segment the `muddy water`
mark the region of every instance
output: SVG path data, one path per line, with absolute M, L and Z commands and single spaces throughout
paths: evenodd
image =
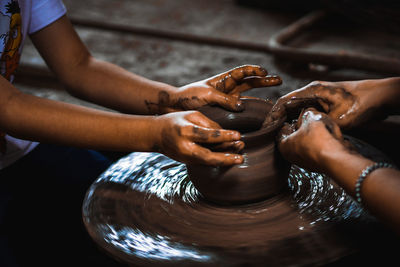
M 374 220 L 340 188 L 323 175 L 309 172 L 296 166 L 292 166 L 288 180 L 288 189 L 276 196 L 250 205 L 234 206 L 222 206 L 206 201 L 188 179 L 185 165 L 156 153 L 132 153 L 119 161 L 104 173 L 92 186 L 88 192 L 83 208 L 84 221 L 89 233 L 99 246 L 112 256 L 124 262 L 137 266 L 145 265 L 196 266 L 242 266 L 247 264 L 252 266 L 313 265 L 318 265 L 333 261 L 356 251 L 359 247 L 358 236 L 363 234 Z

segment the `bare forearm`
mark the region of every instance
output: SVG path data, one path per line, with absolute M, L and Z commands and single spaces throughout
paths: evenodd
M 103 106 L 116 110 L 128 113 L 137 114 L 153 114 L 157 112 L 157 105 L 160 99 L 160 92 L 174 90 L 174 87 L 138 76 L 113 64 L 94 59 L 80 39 L 66 16 L 64 16 L 50 25 L 30 36 L 34 44 L 50 68 L 56 75 L 67 87 L 70 93 L 78 97 Z
M 321 162 L 323 172 L 327 174 L 331 177 L 351 195 L 354 196 L 354 191 L 356 182 L 362 170 L 373 163 L 373 161 L 363 157 L 359 154 L 355 152 L 351 152 L 345 148 L 339 147 L 335 150 L 327 151 L 322 151 L 321 155 L 322 163 Z
M 153 118 L 148 116 L 136 116 L 102 111 L 54 101 L 17 92 L 8 99 L 7 107 L 1 117 L 0 124 L 2 130 L 13 136 L 30 140 L 76 146 L 81 147 L 97 149 L 125 151 L 151 151 L 153 146 L 154 137 L 150 128 Z
M 159 113 L 158 105 L 165 95 L 169 95 L 177 88 L 163 83 L 150 80 L 132 73 L 111 63 L 97 60 L 90 56 L 87 61 L 83 62 L 71 71 L 69 75 L 64 77 L 63 81 L 67 86 L 70 93 L 78 97 L 97 104 L 116 110 L 127 113 L 138 114 L 152 114 Z
M 400 172 L 396 170 L 387 168 L 382 168 L 374 171 L 369 174 L 362 184 L 361 190 L 362 202 L 365 207 L 373 214 L 383 222 L 400 234 L 400 205 L 397 204 L 400 203 Z M 352 153 L 332 153 L 329 157 L 329 163 L 326 167 L 326 173 L 345 189 L 347 193 L 354 196 L 356 183 L 361 173 L 365 168 L 374 162 L 365 158 L 358 154 Z
M 400 77 L 392 77 L 390 78 L 378 79 L 355 81 L 354 83 L 356 86 L 358 91 L 362 93 L 359 101 L 362 102 L 367 102 L 358 104 L 363 104 L 370 108 L 374 107 L 378 108 L 377 112 L 383 112 L 385 116 L 400 114 Z M 369 97 L 361 98 L 362 95 L 365 95 Z M 368 109 L 363 112 L 367 113 Z
M 400 114 L 400 77 L 392 77 L 394 78 L 390 78 L 382 79 L 380 83 L 377 87 L 378 88 L 382 90 L 381 88 L 386 88 L 386 93 L 387 91 L 385 102 L 383 106 L 387 109 L 388 115 L 396 115 Z
M 365 180 L 362 187 L 362 194 L 365 204 L 371 212 L 381 219 L 394 229 L 399 235 L 400 233 L 400 173 L 398 170 L 386 168 L 387 169 L 378 169 L 372 172 Z

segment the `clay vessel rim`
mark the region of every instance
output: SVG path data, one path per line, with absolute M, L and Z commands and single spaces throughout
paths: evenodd
M 246 141 L 255 138 L 263 136 L 267 136 L 273 134 L 279 127 L 283 125 L 283 124 L 287 117 L 283 117 L 266 126 L 264 128 L 263 125 L 257 130 L 252 131 L 241 134 L 241 140 L 245 142 Z M 253 102 L 258 103 L 264 103 L 268 105 L 272 108 L 274 104 L 271 100 L 267 99 L 252 97 L 242 97 L 239 99 L 249 105 Z M 224 107 L 209 105 L 199 107 L 198 111 L 203 112 L 201 111 L 216 109 L 221 109 L 225 112 L 234 114 L 237 113 L 245 112 L 245 110 L 240 112 L 230 111 L 223 108 Z M 207 115 L 210 119 L 215 120 L 212 116 Z M 269 110 L 265 117 L 265 118 L 270 114 Z
M 258 130 L 246 133 L 241 135 L 241 139 L 243 140 L 247 140 L 253 138 L 274 133 L 284 122 L 286 118 L 283 117 L 276 121 L 275 121 L 271 124 L 265 127 L 262 127 Z
M 283 124 L 286 119 L 287 118 L 283 117 L 278 120 L 265 127 L 261 126 L 261 128 L 255 131 L 248 132 L 241 135 L 241 139 L 244 141 L 253 138 L 265 135 L 267 135 L 276 131 L 279 127 L 283 125 Z M 267 99 L 259 98 L 245 97 L 241 97 L 240 100 L 247 102 L 263 102 L 269 105 L 271 105 L 271 110 L 273 106 L 274 105 L 272 101 Z M 265 116 L 267 117 L 270 113 L 268 112 L 269 113 Z

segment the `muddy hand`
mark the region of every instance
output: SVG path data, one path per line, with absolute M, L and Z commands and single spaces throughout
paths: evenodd
M 240 139 L 240 133 L 236 131 L 222 129 L 216 122 L 212 121 L 198 111 L 185 111 L 183 112 L 176 112 L 163 115 L 158 118 L 157 128 L 159 138 L 155 145 L 158 151 L 178 161 L 193 164 L 204 164 L 217 166 L 239 164 L 243 162 L 243 156 L 234 153 L 214 152 L 201 144 L 216 144 L 226 150 L 231 151 L 237 151 L 243 148 L 244 144 Z
M 361 81 L 337 82 L 330 82 L 316 81 L 311 83 L 304 87 L 294 91 L 280 98 L 274 106 L 270 115 L 267 119 L 266 123 L 273 121 L 283 116 L 287 115 L 288 112 L 318 103 L 321 108 L 342 128 L 350 128 L 361 124 L 374 118 L 384 117 L 381 107 L 385 96 L 385 90 L 380 90 L 382 86 L 376 86 L 376 81 L 372 80 L 365 80 Z
M 239 99 L 241 93 L 250 89 L 260 87 L 266 87 L 282 84 L 280 77 L 272 75 L 268 75 L 267 71 L 263 67 L 252 65 L 244 65 L 207 79 L 184 86 L 180 88 L 172 95 L 164 98 L 168 100 L 164 105 L 164 110 L 167 112 L 196 109 L 204 105 L 209 104 L 213 105 L 216 104 L 220 105 L 228 110 L 239 111 L 243 109 L 243 105 Z
M 308 108 L 301 113 L 297 122 L 290 124 L 285 124 L 282 128 L 279 134 L 279 149 L 284 158 L 293 163 L 312 171 L 324 171 L 324 166 L 325 162 L 321 162 L 321 153 L 333 153 L 346 149 L 346 145 L 339 127 L 334 121 L 325 114 L 313 108 Z
M 241 93 L 253 88 L 265 87 L 279 85 L 283 82 L 280 77 L 275 75 L 268 75 L 268 71 L 259 66 L 253 65 L 245 65 L 243 66 L 237 67 L 231 70 L 213 77 L 208 80 L 207 83 L 217 90 L 230 95 L 235 96 L 239 96 Z

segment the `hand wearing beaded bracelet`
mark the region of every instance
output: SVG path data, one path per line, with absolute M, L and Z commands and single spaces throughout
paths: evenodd
M 382 168 L 392 168 L 396 169 L 396 166 L 393 165 L 389 163 L 381 162 L 377 162 L 379 163 L 375 163 L 365 168 L 361 173 L 355 185 L 355 197 L 356 201 L 360 204 L 362 204 L 361 191 L 362 184 L 366 177 L 372 172 L 377 169 Z

